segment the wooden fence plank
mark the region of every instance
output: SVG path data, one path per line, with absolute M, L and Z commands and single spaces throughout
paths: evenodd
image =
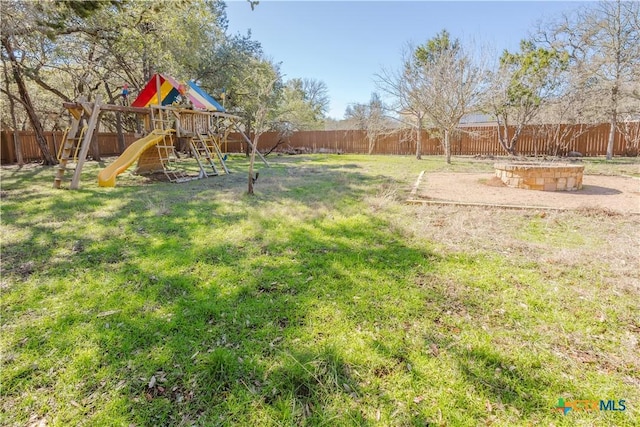
M 332 131 L 315 131 L 295 132 L 277 147 L 276 151 L 286 152 L 290 150 L 317 152 L 367 154 L 369 144 L 364 130 L 334 130 Z M 506 155 L 499 143 L 497 129 L 493 126 L 467 126 L 451 137 L 452 155 Z M 587 131 L 575 126 L 565 132 L 570 139 L 573 132 L 579 134 L 573 141 L 567 141 L 567 147 L 559 153 L 564 154 L 570 151 L 577 151 L 586 156 L 601 156 L 606 154 L 609 131 L 609 124 L 605 123 L 590 127 Z M 528 126 L 524 130 L 517 146 L 518 153 L 525 156 L 538 155 L 552 155 L 554 146 L 549 139 L 549 129 L 543 129 L 539 126 Z M 415 131 L 411 131 L 409 139 L 407 131 L 399 131 L 379 138 L 375 144 L 373 154 L 414 155 L 416 150 Z M 33 131 L 17 131 L 16 136 L 20 140 L 25 161 L 41 161 L 42 157 Z M 99 152 L 105 156 L 121 155 L 117 141 L 117 133 L 98 133 Z M 4 165 L 16 162 L 13 144 L 13 131 L 2 131 L 0 159 Z M 422 153 L 426 155 L 442 155 L 444 151 L 434 131 L 423 130 L 422 138 L 423 142 Z M 615 134 L 614 155 L 638 155 L 638 141 L 630 142 L 632 146 L 628 147 L 623 134 L 617 130 Z M 267 132 L 262 134 L 259 143 L 259 149 L 267 150 L 275 146 L 282 138 L 277 132 Z M 45 137 L 52 152 L 56 152 L 62 142 L 63 132 L 45 132 Z M 244 152 L 245 145 L 239 135 L 232 133 L 227 144 L 227 152 Z M 124 134 L 126 148 L 139 137 L 133 134 Z M 640 127 L 640 122 L 634 125 Z

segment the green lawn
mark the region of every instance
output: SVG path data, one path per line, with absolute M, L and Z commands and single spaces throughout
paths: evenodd
M 143 426 L 284 425 L 611 426 L 640 425 L 640 340 L 639 217 L 616 215 L 608 211 L 544 212 L 446 206 L 416 206 L 403 204 L 419 171 L 491 171 L 491 163 L 457 157 L 449 167 L 439 158 L 315 155 L 271 158 L 272 168 L 261 167 L 254 198 L 246 195 L 246 159 L 234 156 L 229 162 L 233 174 L 180 184 L 156 182 L 124 173 L 114 189 L 96 186 L 97 163 L 86 165 L 80 191 L 52 190 L 54 169 L 34 166 L 1 168 L 2 300 L 0 425 L 50 425 Z M 626 411 L 570 411 L 566 416 L 554 409 L 559 399 L 626 400 Z M 637 174 L 637 164 L 623 159 L 617 162 L 587 161 L 587 173 Z

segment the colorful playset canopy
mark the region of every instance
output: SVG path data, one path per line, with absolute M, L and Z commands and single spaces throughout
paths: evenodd
M 155 74 L 149 81 L 131 105 L 134 107 L 147 107 L 151 105 L 157 104 L 158 96 L 158 85 L 160 88 L 160 98 L 163 105 L 170 105 L 174 103 L 180 94 L 180 83 L 171 77 L 160 74 Z M 187 95 L 195 109 L 224 112 L 224 108 L 209 95 L 193 82 L 188 82 L 188 91 Z

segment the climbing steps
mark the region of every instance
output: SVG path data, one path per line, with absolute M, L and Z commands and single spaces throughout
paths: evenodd
M 174 128 L 175 119 L 169 115 L 169 111 L 162 108 L 158 106 L 151 106 L 151 123 L 153 129 L 162 131 L 172 129 Z
M 220 148 L 225 148 L 226 141 L 233 127 L 242 135 L 244 141 L 252 148 L 252 143 L 239 126 L 239 117 L 219 112 L 214 113 L 181 109 L 168 106 L 150 105 L 143 107 L 127 107 L 102 104 L 101 97 L 97 96 L 94 102 L 89 102 L 84 97 L 73 103 L 64 103 L 72 118 L 71 125 L 64 135 L 57 156 L 60 162 L 56 169 L 53 187 L 60 188 L 67 169 L 73 170 L 73 177 L 70 186 L 71 190 L 79 188 L 80 175 L 103 111 L 129 112 L 144 116 L 144 127 L 140 127 L 141 138 L 129 145 L 114 162 L 102 171 L 98 181 L 101 186 L 115 186 L 115 176 L 123 172 L 137 161 L 134 173 L 145 174 L 163 173 L 170 182 L 182 182 L 231 173 L 225 162 L 227 157 Z M 262 161 L 269 166 L 263 156 L 257 152 Z M 187 149 L 183 155 L 183 147 Z
M 200 178 L 220 175 L 212 157 L 212 153 L 210 149 L 210 142 L 207 134 L 198 133 L 196 137 L 191 140 L 191 151 L 200 168 Z
M 185 182 L 197 178 L 188 175 L 186 171 L 179 166 L 179 158 L 175 150 L 174 133 L 175 131 L 172 129 L 161 131 L 157 129 L 153 132 L 162 132 L 163 136 L 163 141 L 158 143 L 156 146 L 159 160 L 163 168 L 164 174 L 170 182 Z
M 81 141 L 87 128 L 86 126 L 82 128 L 79 136 L 71 136 L 70 133 L 71 128 L 66 128 L 63 134 L 61 146 L 58 148 L 57 157 L 58 161 L 62 160 L 64 148 L 69 140 L 72 142 L 69 155 L 68 153 L 68 160 L 77 161 L 77 157 L 79 150 Z M 73 153 L 73 155 L 70 154 Z
M 226 165 L 225 160 L 221 152 L 217 141 L 215 135 L 209 132 L 199 132 L 191 142 L 192 152 L 200 167 L 202 178 L 210 176 L 216 176 L 220 174 L 215 162 L 216 157 L 225 174 L 230 173 Z
M 210 147 L 212 147 L 212 151 L 215 152 L 216 156 L 218 159 L 222 167 L 226 174 L 229 174 L 230 172 L 226 165 L 225 161 L 226 159 L 226 155 L 223 156 L 220 148 L 221 134 L 214 134 L 211 130 L 208 134 L 210 141 Z
M 70 187 L 72 189 L 77 189 L 79 185 L 82 168 L 86 159 L 93 135 L 97 125 L 100 114 L 101 97 L 98 95 L 94 103 L 89 103 L 83 98 L 79 103 L 80 107 L 76 108 L 70 110 L 72 117 L 72 124 L 61 146 L 58 157 L 59 162 L 53 184 L 54 188 L 60 188 L 69 161 L 76 161 L 76 166 Z M 81 128 L 80 125 L 86 118 L 87 124 Z

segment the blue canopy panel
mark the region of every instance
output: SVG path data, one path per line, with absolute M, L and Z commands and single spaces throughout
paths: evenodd
M 188 84 L 191 90 L 189 92 L 189 97 L 197 99 L 198 103 L 204 105 L 206 110 L 224 112 L 225 110 L 219 103 L 203 90 L 194 82 L 190 81 Z

